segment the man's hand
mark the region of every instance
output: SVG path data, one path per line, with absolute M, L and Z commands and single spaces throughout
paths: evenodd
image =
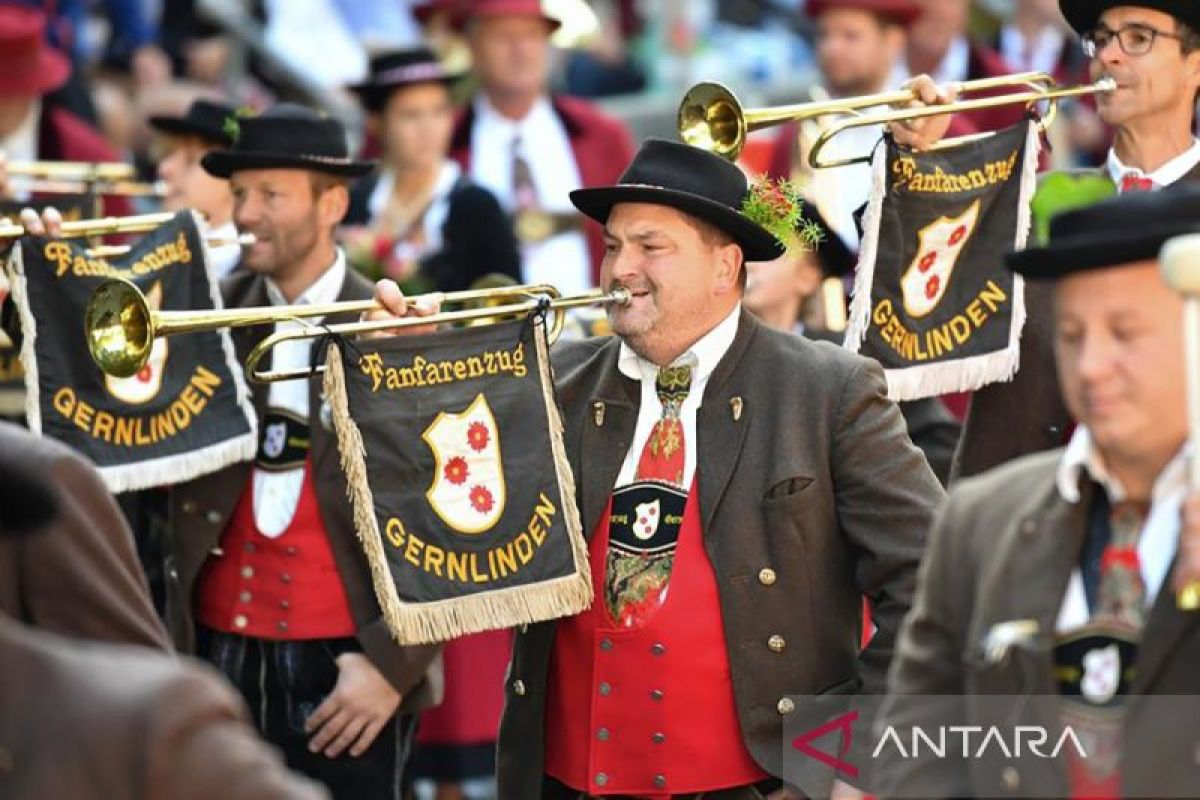
M 942 114 L 905 121 L 889 123 L 889 130 L 897 144 L 905 146 L 917 151 L 928 150 L 945 136 L 951 121 L 951 114 Z M 908 82 L 905 87 L 913 90 L 916 99 L 906 104 L 905 107 L 912 108 L 946 104 L 955 101 L 958 90 L 954 87 L 940 87 L 927 75 L 919 75 Z
M 353 757 L 362 756 L 396 712 L 401 702 L 401 696 L 362 653 L 347 652 L 336 658 L 339 674 L 334 689 L 309 718 L 305 725 L 306 732 L 312 734 L 309 746 L 311 752 L 323 752 L 329 758 L 336 758 L 348 749 Z
M 376 283 L 374 299 L 381 308 L 364 314 L 363 321 L 388 320 L 409 317 L 427 317 L 440 311 L 441 302 L 438 295 L 422 295 L 412 301 L 406 298 L 394 280 L 382 279 Z M 364 334 L 364 338 L 372 338 L 401 334 L 425 334 L 435 332 L 436 324 L 431 325 L 411 326 L 384 330 Z
M 1172 588 L 1177 595 L 1190 585 L 1200 584 L 1200 493 L 1193 493 L 1184 499 L 1181 511 L 1182 521 L 1178 540 L 1177 557 L 1172 579 Z
M 31 208 L 25 208 L 21 210 L 19 220 L 27 234 L 56 238 L 62 236 L 62 225 L 63 221 L 61 213 L 53 207 L 46 207 L 40 217 L 36 211 Z

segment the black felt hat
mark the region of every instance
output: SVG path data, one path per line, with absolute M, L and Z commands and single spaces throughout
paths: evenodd
M 229 149 L 214 151 L 205 155 L 201 162 L 206 171 L 217 177 L 227 178 L 236 171 L 263 169 L 300 169 L 351 178 L 367 174 L 374 166 L 373 162 L 356 161 L 350 157 L 345 132 L 340 122 L 303 106 L 283 102 L 256 116 L 231 117 L 236 123 L 233 146 Z
M 1200 232 L 1200 188 L 1176 185 L 1159 191 L 1128 193 L 1060 214 L 1051 219 L 1048 242 L 1043 246 L 1009 253 L 1005 260 L 1011 269 L 1033 280 L 1053 280 L 1072 273 L 1110 267 L 1156 258 L 1165 241 L 1182 234 Z
M 745 175 L 736 165 L 707 151 L 687 145 L 658 139 L 648 139 L 643 144 L 615 186 L 580 189 L 570 193 L 570 200 L 584 214 L 604 225 L 616 204 L 625 202 L 658 204 L 672 207 L 708 223 L 729 234 L 742 249 L 746 260 L 753 261 L 773 260 L 783 254 L 785 247 L 769 232 L 740 211 L 749 189 Z
M 1081 35 L 1094 29 L 1103 13 L 1111 8 L 1122 6 L 1142 7 L 1166 13 L 1187 24 L 1195 30 L 1200 30 L 1200 4 L 1194 0 L 1060 0 L 1060 8 L 1063 15 L 1072 28 Z
M 431 49 L 424 46 L 410 49 L 381 53 L 371 57 L 368 78 L 361 83 L 352 84 L 349 88 L 359 95 L 365 108 L 371 111 L 381 110 L 391 93 L 403 87 L 432 82 L 450 86 L 464 76 L 464 72 L 447 70 Z
M 235 112 L 232 106 L 208 100 L 198 99 L 193 102 L 183 116 L 156 115 L 149 118 L 149 124 L 154 130 L 173 135 L 195 136 L 228 148 L 234 143 L 227 120 L 234 116 Z

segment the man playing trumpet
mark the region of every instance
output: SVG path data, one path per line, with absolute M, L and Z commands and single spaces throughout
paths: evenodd
M 507 800 L 712 793 L 723 798 L 796 797 L 784 786 L 780 744 L 785 721 L 800 708 L 794 694 L 878 692 L 890 658 L 895 629 L 907 609 L 923 538 L 942 491 L 920 452 L 913 448 L 877 365 L 832 346 L 769 329 L 741 309 L 746 261 L 774 259 L 783 248 L 749 211 L 755 205 L 740 169 L 716 155 L 684 145 L 650 139 L 615 186 L 576 191 L 571 198 L 581 212 L 604 225 L 603 288 L 629 290 L 630 304 L 608 310 L 615 337 L 559 344 L 554 351 L 557 384 L 583 525 L 588 533 L 595 598 L 590 609 L 574 617 L 528 626 L 516 634 L 498 755 L 499 794 Z M 391 281 L 381 281 L 375 297 L 388 310 L 373 317 L 418 315 Z M 818 765 L 800 780 L 805 795 L 826 796 L 834 775 Z M 858 649 L 862 595 L 871 600 L 876 632 L 866 649 Z M 651 534 L 635 510 L 647 502 L 663 509 Z

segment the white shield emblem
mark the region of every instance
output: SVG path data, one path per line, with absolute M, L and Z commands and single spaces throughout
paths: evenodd
M 953 218 L 942 217 L 918 232 L 920 245 L 914 259 L 900 280 L 905 310 L 913 319 L 925 316 L 934 310 L 944 295 L 960 254 L 973 233 L 979 213 L 979 201 L 975 200 L 961 215 Z
M 278 458 L 284 451 L 286 442 L 287 426 L 286 422 L 276 422 L 265 427 L 263 435 L 263 452 L 266 457 L 272 459 Z
M 639 540 L 648 540 L 652 538 L 657 530 L 660 518 L 660 500 L 656 499 L 649 503 L 636 504 L 635 509 L 637 518 L 633 526 L 633 532 Z
M 421 436 L 436 457 L 434 480 L 426 495 L 431 507 L 446 524 L 458 532 L 472 534 L 482 533 L 496 524 L 502 516 L 506 500 L 506 486 L 503 473 L 498 427 L 485 397 L 481 392 L 464 412 L 457 414 L 441 412 Z
M 1119 646 L 1114 643 L 1105 647 L 1091 650 L 1084 655 L 1082 661 L 1084 672 L 1080 685 L 1081 694 L 1091 702 L 1099 704 L 1104 703 L 1111 699 L 1119 688 L 1121 668 Z
M 157 337 L 153 343 L 150 355 L 145 365 L 134 375 L 127 378 L 118 378 L 105 375 L 106 390 L 115 398 L 126 403 L 135 405 L 147 403 L 156 397 L 161 388 L 168 351 L 168 340 L 164 337 Z M 161 282 L 155 282 L 146 295 L 147 304 L 151 310 L 160 310 L 162 298 Z

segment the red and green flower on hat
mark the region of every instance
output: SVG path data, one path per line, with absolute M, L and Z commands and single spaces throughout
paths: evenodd
M 766 177 L 750 183 L 748 193 L 740 209 L 742 214 L 772 234 L 790 252 L 807 252 L 815 249 L 823 239 L 823 230 L 817 222 L 805 218 L 803 214 L 804 203 L 797 185 L 792 180 L 774 180 Z

